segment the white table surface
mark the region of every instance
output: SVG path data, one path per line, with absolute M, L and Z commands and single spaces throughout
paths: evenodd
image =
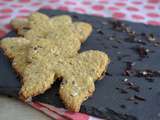
M 42 113 L 38 111 L 23 103 L 19 101 L 12 98 L 1 96 L 0 97 L 0 120 L 50 120 L 52 119 L 48 117 Z

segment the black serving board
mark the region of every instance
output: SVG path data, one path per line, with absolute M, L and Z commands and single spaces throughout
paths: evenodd
M 41 10 L 39 11 L 50 16 L 65 14 L 71 15 L 75 21 L 85 21 L 90 23 L 93 27 L 93 31 L 91 35 L 88 39 L 82 46 L 80 51 L 84 51 L 92 49 L 102 51 L 108 54 L 111 60 L 108 70 L 108 74 L 106 74 L 102 80 L 95 83 L 96 89 L 92 97 L 91 97 L 81 105 L 81 112 L 87 113 L 98 117 L 107 119 L 112 120 L 160 120 L 160 77 L 158 73 L 154 74 L 152 73 L 150 78 L 147 79 L 141 75 L 143 73 L 129 73 L 128 72 L 129 76 L 123 74 L 126 69 L 126 62 L 134 62 L 135 65 L 131 68 L 138 70 L 144 70 L 148 69 L 156 71 L 160 70 L 160 47 L 158 47 L 160 40 L 160 27 L 146 25 L 138 23 L 134 23 L 125 21 L 117 22 L 110 18 L 104 18 L 91 16 L 87 15 L 83 15 L 75 13 L 64 12 L 55 10 Z M 0 49 L 0 93 L 6 95 L 17 97 L 18 92 L 21 86 L 18 77 L 12 68 L 10 63 L 8 59 L 3 55 L 3 51 Z M 39 101 L 53 105 L 59 107 L 64 107 L 61 101 L 58 96 L 59 82 L 56 82 L 51 89 L 47 91 L 42 95 L 37 96 L 32 99 L 35 101 Z M 132 86 L 122 80 L 126 79 L 127 77 L 128 81 L 134 83 L 141 88 L 136 89 L 128 88 Z M 13 31 L 5 36 L 10 37 L 15 36 L 15 32 Z M 134 32 L 130 32 L 129 28 L 123 26 L 129 26 L 131 30 L 137 32 L 134 36 Z M 136 100 L 132 100 L 135 95 L 143 98 L 136 98 Z M 150 50 L 148 53 L 141 48 L 146 48 Z M 150 42 L 150 40 L 155 40 L 151 37 L 153 37 L 157 40 L 154 42 Z

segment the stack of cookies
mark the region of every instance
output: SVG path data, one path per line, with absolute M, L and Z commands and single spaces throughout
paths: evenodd
M 67 108 L 71 111 L 78 112 L 83 101 L 84 101 L 90 96 L 91 96 L 95 89 L 94 81 L 101 78 L 102 75 L 109 63 L 109 58 L 105 53 L 95 50 L 91 50 L 80 53 L 78 52 L 82 43 L 88 38 L 92 31 L 92 27 L 90 24 L 83 22 L 72 22 L 72 18 L 67 15 L 55 16 L 51 18 L 43 14 L 37 12 L 32 14 L 26 19 L 14 19 L 11 23 L 13 27 L 17 32 L 17 37 L 5 38 L 1 40 L 0 46 L 8 57 L 8 58 L 12 60 L 12 66 L 21 77 L 23 79 L 21 80 L 22 86 L 19 95 L 21 100 L 25 101 L 32 97 L 43 93 L 50 88 L 53 83 L 59 78 L 63 78 L 59 89 L 59 93 L 60 97 Z

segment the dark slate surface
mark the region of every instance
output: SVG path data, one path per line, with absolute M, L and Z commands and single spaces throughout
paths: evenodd
M 88 22 L 92 24 L 94 29 L 91 35 L 88 39 L 82 46 L 81 51 L 93 49 L 103 51 L 107 53 L 111 59 L 108 71 L 109 74 L 106 74 L 102 80 L 95 83 L 96 89 L 95 94 L 82 104 L 81 111 L 82 112 L 86 113 L 103 118 L 111 120 L 160 120 L 160 75 L 158 71 L 160 68 L 160 46 L 158 42 L 160 42 L 160 27 L 149 26 L 147 25 L 122 21 L 124 22 L 115 22 L 113 19 L 96 17 L 86 15 L 82 15 L 74 13 L 62 12 L 60 11 L 40 10 L 41 12 L 49 15 L 50 16 L 64 14 L 68 14 L 72 16 L 76 20 L 84 21 Z M 20 87 L 19 79 L 12 68 L 10 64 L 8 59 L 3 55 L 3 51 L 1 49 L 0 54 L 0 93 L 3 94 L 17 97 L 17 94 Z M 39 101 L 51 104 L 58 107 L 63 107 L 62 103 L 58 96 L 58 89 L 60 83 L 56 82 L 51 89 L 50 89 L 43 94 L 33 98 L 35 101 Z M 135 66 L 131 67 L 129 63 L 126 69 L 126 62 L 133 62 Z M 6 36 L 15 36 L 15 32 L 11 32 Z M 153 37 L 154 36 L 156 40 L 153 42 L 148 41 Z M 140 71 L 147 70 L 147 76 Z M 122 81 L 127 78 L 129 82 Z M 131 29 L 125 27 L 123 26 L 129 26 Z M 144 49 L 149 49 L 149 53 L 148 51 Z M 133 34 L 135 30 L 136 34 Z M 150 35 L 152 37 L 147 37 Z M 125 25 L 121 24 L 124 23 Z

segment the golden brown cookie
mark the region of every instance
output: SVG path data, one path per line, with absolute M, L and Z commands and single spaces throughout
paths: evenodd
M 16 19 L 12 21 L 12 24 L 14 28 L 18 30 L 19 34 L 24 35 L 25 34 L 29 35 L 29 37 L 27 37 L 27 39 L 24 39 L 22 40 L 22 44 L 19 39 L 22 39 L 22 38 L 15 38 L 13 39 L 12 37 L 10 40 L 9 39 L 6 39 L 2 41 L 6 41 L 6 42 L 3 42 L 3 45 L 2 45 L 4 49 L 4 47 L 10 50 L 10 51 L 8 52 L 5 50 L 5 52 L 7 52 L 7 55 L 10 57 L 12 56 L 12 59 L 13 59 L 13 66 L 16 69 L 17 72 L 20 73 L 20 75 L 22 75 L 24 67 L 25 68 L 25 66 L 28 64 L 28 61 L 26 61 L 27 54 L 26 54 L 28 52 L 26 51 L 26 47 L 28 47 L 28 46 L 26 46 L 26 44 L 24 44 L 24 41 L 27 40 L 27 43 L 29 43 L 29 41 L 32 42 L 33 40 L 37 40 L 37 38 L 39 38 L 39 35 L 43 35 L 39 33 L 39 29 L 33 29 L 32 31 L 31 27 L 29 27 L 29 20 L 34 21 L 34 22 L 31 22 L 33 24 L 33 27 L 34 25 L 36 26 L 36 24 L 33 24 L 33 23 L 36 23 L 38 21 L 39 22 L 39 19 L 41 19 L 42 21 L 46 21 L 47 22 L 47 20 L 49 20 L 49 18 L 47 16 L 40 13 L 33 13 L 28 19 Z M 86 37 L 84 37 L 84 35 L 82 33 L 84 33 L 87 34 L 87 36 L 89 36 L 90 32 L 86 32 L 84 29 L 83 30 L 81 30 L 81 34 L 79 30 L 80 30 L 79 27 L 77 27 L 75 28 L 74 25 L 73 25 L 74 23 L 72 24 L 72 20 L 70 16 L 67 16 L 67 15 L 55 16 L 51 18 L 50 20 L 54 27 L 53 28 L 52 32 L 47 33 L 48 35 L 46 36 L 48 38 L 50 37 L 50 39 L 59 41 L 57 37 L 56 38 L 54 38 L 55 36 L 58 33 L 59 35 L 58 36 L 61 36 L 62 35 L 61 40 L 63 40 L 65 38 L 65 36 L 72 36 L 73 37 L 73 35 L 70 34 L 73 34 L 73 33 L 77 35 L 74 35 L 75 38 L 79 38 L 80 41 L 86 39 Z M 61 33 L 61 32 L 58 31 L 63 31 L 63 29 L 62 29 L 63 27 L 60 27 L 61 26 L 69 26 L 70 27 L 70 30 L 67 30 L 66 34 L 65 31 Z M 10 46 L 14 46 L 16 48 L 16 45 L 18 46 L 19 49 L 15 49 L 15 52 L 12 52 L 12 49 L 10 48 Z M 83 24 L 88 24 L 88 26 L 86 27 L 86 29 L 89 29 L 89 30 L 92 29 L 91 25 L 89 25 L 88 23 L 83 23 Z M 78 25 L 78 26 L 82 26 L 82 22 L 80 23 L 80 25 Z M 25 28 L 30 28 L 30 29 L 27 29 L 27 32 Z M 18 41 L 19 44 L 15 44 Z M 69 42 L 70 45 L 73 43 Z M 17 50 L 17 52 L 18 54 L 15 54 L 16 53 L 16 50 Z M 62 44 L 63 42 L 60 42 Z M 55 34 L 52 33 L 54 32 Z M 41 26 L 42 28 L 43 26 Z M 71 32 L 69 33 L 69 31 Z M 33 36 L 35 36 L 35 38 Z M 79 37 L 80 35 L 81 37 Z M 79 42 L 77 42 L 79 44 Z M 21 44 L 21 46 L 19 44 Z M 79 47 L 77 49 L 79 49 Z M 20 51 L 19 49 L 21 49 Z M 19 48 L 22 47 L 22 48 Z M 19 55 L 22 54 L 22 55 Z M 42 37 L 43 38 L 43 36 Z
M 54 82 L 55 79 L 54 79 L 54 76 L 50 75 L 49 76 L 52 76 L 53 78 L 51 78 L 49 77 L 49 78 L 46 78 L 48 75 L 47 76 L 44 76 L 44 74 L 41 74 L 41 72 L 39 70 L 43 71 L 42 69 L 44 69 L 44 68 L 37 70 L 35 73 L 40 74 L 36 76 L 39 76 L 39 80 L 38 83 L 35 82 L 35 87 L 33 83 L 30 83 L 30 81 L 37 81 L 37 79 L 36 78 L 32 78 L 32 74 L 30 74 L 30 70 L 31 68 L 35 68 L 36 66 L 38 66 L 43 63 L 41 61 L 44 61 L 47 64 L 47 62 L 49 62 L 50 59 L 50 56 L 53 54 L 54 54 L 54 58 L 53 61 L 56 60 L 56 59 L 58 56 L 62 56 L 62 57 L 72 57 L 72 56 L 75 56 L 80 48 L 81 43 L 80 43 L 80 40 L 78 39 L 77 34 L 76 34 L 73 32 L 74 27 L 72 27 L 72 24 L 69 24 L 63 25 L 61 27 L 55 27 L 55 29 L 53 29 L 54 31 L 51 33 L 48 34 L 47 37 L 46 37 L 47 39 L 39 39 L 37 41 L 32 41 L 32 42 L 29 47 L 30 48 L 28 53 L 28 59 L 31 63 L 36 62 L 34 63 L 34 66 L 31 65 L 31 66 L 29 65 L 26 68 L 24 72 L 23 77 L 24 78 L 23 81 L 26 81 L 24 82 L 24 85 L 22 85 L 22 89 L 21 89 L 21 97 L 22 99 L 26 99 L 30 97 L 34 96 L 44 92 L 46 90 L 51 86 L 51 83 L 50 83 L 52 81 L 52 83 Z M 50 67 L 50 64 L 47 65 L 44 65 L 44 67 L 47 69 L 47 67 Z M 47 70 L 43 70 L 47 72 L 46 74 L 50 73 Z M 34 87 L 30 86 L 28 84 L 32 84 Z M 48 84 L 48 80 L 50 78 L 51 80 L 50 79 Z M 43 65 L 41 67 L 43 67 Z M 34 71 L 32 73 L 34 73 Z M 42 77 L 40 77 L 42 75 Z M 44 86 L 44 84 L 46 85 Z M 46 79 L 47 79 L 47 82 Z M 45 82 L 45 83 L 42 82 Z
M 26 57 L 28 51 L 27 49 L 30 42 L 30 41 L 24 38 L 21 37 L 17 38 L 19 37 L 15 37 L 11 38 L 4 38 L 2 41 L 1 39 L 0 46 L 4 51 L 7 56 L 11 59 L 13 60 L 12 63 L 13 66 L 20 75 L 22 75 L 23 72 L 25 67 L 26 67 L 27 62 Z
M 64 66 L 61 68 L 67 70 L 67 72 L 66 73 L 62 73 L 63 80 L 61 84 L 59 92 L 60 94 L 60 96 L 65 105 L 70 111 L 79 112 L 81 104 L 83 103 L 83 101 L 87 100 L 89 96 L 91 96 L 95 90 L 95 88 L 94 81 L 98 79 L 102 74 L 105 70 L 109 63 L 109 60 L 107 55 L 103 53 L 104 52 L 89 50 L 91 51 L 88 51 L 81 53 L 73 58 L 67 61 L 67 62 L 69 65 Z
M 17 30 L 17 34 L 23 36 L 24 35 L 27 30 L 28 32 L 29 27 L 29 23 L 28 19 L 24 18 L 25 19 L 20 18 L 16 18 L 12 20 L 11 23 L 12 27 Z
M 35 12 L 36 13 L 32 13 L 29 17 L 24 19 L 18 18 L 15 19 L 11 21 L 11 25 L 12 25 L 14 29 L 16 29 L 18 34 L 23 36 L 28 39 L 41 38 L 45 38 L 48 32 L 52 32 L 52 29 L 56 29 L 56 27 L 60 27 L 61 25 L 65 25 L 72 24 L 72 19 L 71 17 L 67 15 L 63 15 L 55 16 L 51 18 L 41 13 Z M 90 34 L 92 30 L 92 26 L 90 24 L 83 22 L 74 22 L 74 32 L 78 35 L 81 42 L 84 42 Z
M 67 108 L 72 111 L 79 111 L 81 105 L 84 100 L 91 96 L 95 88 L 94 85 L 94 80 L 97 80 L 101 75 L 105 69 L 109 62 L 108 56 L 102 52 L 98 51 L 89 51 L 78 54 L 78 50 L 80 49 L 81 42 L 84 42 L 88 37 L 92 30 L 92 26 L 90 24 L 82 22 L 73 22 L 70 16 L 65 15 L 59 16 L 55 16 L 52 18 L 40 13 L 33 13 L 26 21 L 21 20 L 19 24 L 15 22 L 19 20 L 12 21 L 13 27 L 19 31 L 17 32 L 26 38 L 13 38 L 3 39 L 1 42 L 1 46 L 9 58 L 13 58 L 13 67 L 22 75 L 23 79 L 23 84 L 20 93 L 20 98 L 24 100 L 36 95 L 44 93 L 53 84 L 57 77 L 63 77 L 63 81 L 60 88 L 60 96 L 64 103 Z
M 62 48 L 52 41 L 45 39 L 41 39 L 30 46 L 29 52 L 29 56 L 28 56 L 31 63 L 25 69 L 23 78 L 24 83 L 22 86 L 20 93 L 21 99 L 26 100 L 26 99 L 39 94 L 44 93 L 47 89 L 51 87 L 55 80 L 55 76 L 62 77 L 63 81 L 60 88 L 60 96 L 65 105 L 69 110 L 74 111 L 79 111 L 81 105 L 83 101 L 87 99 L 93 92 L 95 88 L 94 85 L 94 81 L 98 79 L 101 75 L 105 69 L 109 62 L 108 56 L 104 53 L 99 51 L 89 51 L 78 54 L 73 55 L 73 56 L 68 55 L 70 56 L 65 55 L 66 49 L 62 47 Z M 67 49 L 70 50 L 72 49 Z
M 90 24 L 83 22 L 75 22 L 73 23 L 74 25 L 77 33 L 78 30 L 78 32 L 79 38 L 82 44 L 85 40 L 86 40 L 91 33 L 92 31 L 92 26 Z
M 28 21 L 29 20 L 25 18 L 21 19 L 23 18 L 16 18 L 11 21 L 11 25 L 12 25 L 14 29 L 20 29 L 18 28 L 28 27 L 29 26 Z
M 48 33 L 48 35 L 46 37 L 50 39 L 57 40 L 57 44 L 60 44 L 60 46 L 66 45 L 65 41 L 63 39 L 67 39 L 69 38 L 64 36 L 68 36 L 73 37 L 69 39 L 73 39 L 78 38 L 81 40 L 79 41 L 84 41 L 85 38 L 86 40 L 86 36 L 89 36 L 90 32 L 92 29 L 91 25 L 87 24 L 89 23 L 77 22 L 72 24 L 72 21 L 70 16 L 64 15 L 60 15 L 62 16 L 55 16 L 51 18 L 52 23 L 54 27 L 54 28 L 51 33 Z M 22 75 L 23 70 L 27 64 L 26 58 L 27 54 L 23 54 L 26 53 L 26 49 L 24 49 L 26 44 L 24 44 L 24 41 L 27 40 L 27 43 L 29 43 L 29 41 L 33 41 L 31 39 L 37 40 L 37 37 L 34 38 L 36 39 L 33 39 L 33 36 L 37 36 L 39 35 L 39 31 L 34 30 L 30 29 L 28 32 L 29 35 L 30 37 L 22 40 L 22 44 L 20 41 L 21 38 L 19 38 L 11 39 L 13 41 L 7 40 L 9 42 L 4 42 L 3 46 L 4 46 L 10 50 L 10 52 L 6 54 L 8 54 L 10 53 L 9 57 L 12 56 L 14 56 L 11 58 L 15 58 L 13 61 L 13 65 L 17 72 L 18 72 Z M 13 24 L 14 28 L 18 29 L 20 33 L 24 31 L 20 31 L 19 29 L 21 29 L 26 28 L 29 23 L 26 23 L 29 21 L 25 19 L 17 19 L 13 21 L 12 22 L 12 26 Z M 34 13 L 30 18 L 31 20 L 36 21 L 38 20 L 35 18 L 40 18 L 46 20 L 48 20 L 48 17 L 42 15 L 42 14 Z M 8 46 L 14 46 L 16 49 L 16 45 L 20 50 L 18 50 L 18 54 L 13 53 L 11 48 Z M 79 44 L 81 44 L 75 40 L 75 42 L 77 42 L 77 45 L 76 53 L 78 49 L 79 51 Z M 72 44 L 73 41 L 69 41 L 68 44 L 68 46 L 72 46 L 73 42 Z M 72 49 L 71 47 L 67 48 L 66 46 L 66 54 L 68 51 L 67 49 Z M 80 30 L 80 28 L 85 28 L 85 29 Z M 18 41 L 19 44 L 16 44 L 14 44 Z M 58 36 L 59 36 L 61 37 L 60 41 Z M 89 32 L 85 31 L 88 29 Z M 61 25 L 63 27 L 58 27 Z M 19 45 L 20 43 L 21 45 L 20 47 Z M 25 34 L 27 31 L 24 32 Z M 85 27 L 85 26 L 87 26 L 89 27 Z M 75 49 L 76 47 L 76 46 L 74 47 Z M 74 54 L 72 53 L 71 53 L 69 54 Z M 76 24 L 76 29 L 75 27 Z M 66 29 L 66 33 L 65 31 Z M 54 31 L 54 35 L 53 33 Z M 6 41 L 5 39 L 4 41 Z M 37 20 L 34 20 L 35 19 Z M 84 27 L 83 26 L 84 24 Z M 60 32 L 61 31 L 63 32 Z M 73 35 L 74 34 L 76 35 Z M 43 39 L 43 36 L 42 37 Z M 63 40 L 63 43 L 62 41 Z M 23 48 L 20 48 L 21 47 Z M 19 57 L 16 57 L 17 56 Z

